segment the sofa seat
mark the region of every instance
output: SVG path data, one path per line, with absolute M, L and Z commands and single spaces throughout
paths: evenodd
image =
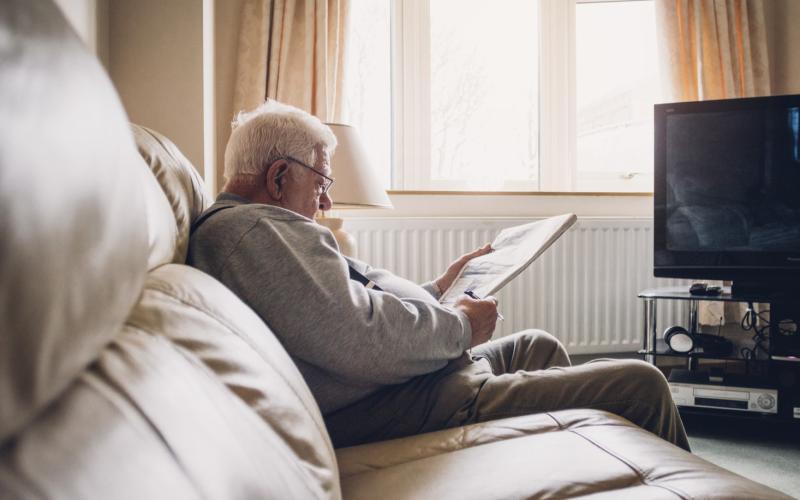
M 710 463 L 662 440 L 615 415 L 599 410 L 579 409 L 504 419 L 405 438 L 337 450 L 343 497 L 349 499 L 395 499 L 580 498 L 584 497 L 617 499 L 734 498 L 772 498 L 777 492 Z

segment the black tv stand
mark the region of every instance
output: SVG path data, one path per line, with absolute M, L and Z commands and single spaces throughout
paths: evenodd
M 700 371 L 692 377 L 708 376 L 709 389 L 714 390 L 713 384 L 739 387 L 758 386 L 777 391 L 778 413 L 767 414 L 729 409 L 717 410 L 743 416 L 756 416 L 800 424 L 800 295 L 771 290 L 764 294 L 753 293 L 754 288 L 737 288 L 737 293 L 732 293 L 730 288 L 724 287 L 721 295 L 713 296 L 691 295 L 688 285 L 683 287 L 658 288 L 643 291 L 638 295 L 644 306 L 644 322 L 643 347 L 639 352 L 649 362 L 669 374 L 671 369 L 687 372 Z M 702 347 L 687 353 L 673 352 L 663 340 L 663 332 L 669 325 L 656 325 L 658 302 L 665 300 L 688 301 L 688 319 L 684 327 L 690 332 L 700 332 L 698 321 L 698 308 L 701 301 L 716 301 L 761 304 L 769 304 L 768 327 L 763 329 L 766 338 L 755 343 L 752 330 L 731 332 L 734 349 L 730 354 L 721 355 L 703 351 Z M 682 411 L 701 412 L 706 409 L 690 405 L 679 407 Z M 723 380 L 713 371 L 721 369 L 726 372 Z M 766 327 L 766 315 L 759 319 L 761 327 Z M 685 359 L 684 371 L 679 368 Z
M 734 281 L 730 289 L 730 294 L 735 297 L 747 298 L 748 297 L 754 298 L 753 302 L 770 302 L 776 298 L 787 297 L 794 288 L 796 292 L 798 284 L 786 281 L 760 281 L 738 280 Z

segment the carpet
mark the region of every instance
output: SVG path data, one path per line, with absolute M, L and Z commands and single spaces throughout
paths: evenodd
M 794 497 L 800 497 L 800 423 L 783 423 L 760 417 L 748 418 L 714 415 L 701 415 L 684 413 L 683 418 L 693 453 L 706 460 L 738 474 L 766 485 Z

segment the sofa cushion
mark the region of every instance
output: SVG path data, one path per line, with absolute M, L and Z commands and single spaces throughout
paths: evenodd
M 176 223 L 170 203 L 156 178 L 152 174 L 144 176 L 142 185 L 145 199 L 145 213 L 147 222 L 148 246 L 147 269 L 152 270 L 162 265 L 173 262 L 176 258 L 180 258 L 179 246 L 181 237 L 179 229 Z
M 0 488 L 3 498 L 57 498 L 61 499 L 84 498 L 141 499 L 146 498 L 191 498 L 197 496 L 197 491 L 170 450 L 148 420 L 129 399 L 119 392 L 94 368 L 72 384 L 67 391 L 4 447 L 0 460 Z
M 299 461 L 283 436 L 267 425 L 196 356 L 163 336 L 154 327 L 149 331 L 135 324 L 123 328 L 89 371 L 48 410 L 5 447 L 0 458 L 0 491 L 22 498 L 211 498 L 248 499 L 269 496 L 273 498 L 329 498 L 337 496 L 325 492 Z M 151 304 L 138 307 L 154 311 L 160 306 Z
M 158 132 L 133 123 L 131 127 L 138 151 L 151 170 L 157 182 L 151 196 L 157 204 L 147 204 L 151 212 L 150 252 L 151 260 L 148 267 L 152 269 L 163 263 L 185 263 L 191 224 L 211 203 L 211 199 L 199 175 L 192 164 L 170 140 Z M 161 208 L 159 197 L 164 197 L 168 204 L 166 212 Z M 169 245 L 166 249 L 159 251 L 156 245 Z
M 282 441 L 290 452 L 285 458 L 305 470 L 304 482 L 312 483 L 329 497 L 338 497 L 340 489 L 334 451 L 318 407 L 300 373 L 282 346 L 258 316 L 221 283 L 198 270 L 187 266 L 171 264 L 163 266 L 149 274 L 141 300 L 129 318 L 129 324 L 139 329 L 166 338 L 181 350 L 196 358 L 261 419 Z
M 44 0 L 4 0 L 0 12 L 0 236 L 0 444 L 22 427 L 69 386 L 117 332 L 138 297 L 146 271 L 147 233 L 141 184 L 147 171 L 133 144 L 124 111 L 102 67 L 72 31 L 56 6 Z
M 499 420 L 395 440 L 337 450 L 342 476 L 342 490 L 345 498 L 453 498 L 459 499 L 599 497 L 618 498 L 787 498 L 785 495 L 720 468 L 666 442 L 617 416 L 597 410 L 568 410 Z

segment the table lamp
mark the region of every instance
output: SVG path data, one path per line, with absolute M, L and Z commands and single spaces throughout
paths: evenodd
M 368 208 L 394 208 L 370 164 L 362 144 L 354 127 L 342 124 L 326 123 L 336 137 L 338 144 L 331 161 L 332 175 L 336 180 L 331 189 L 334 210 Z M 336 217 L 327 217 L 324 212 L 318 212 L 317 222 L 331 230 L 343 255 L 356 257 L 356 240 L 343 229 L 343 219 Z

